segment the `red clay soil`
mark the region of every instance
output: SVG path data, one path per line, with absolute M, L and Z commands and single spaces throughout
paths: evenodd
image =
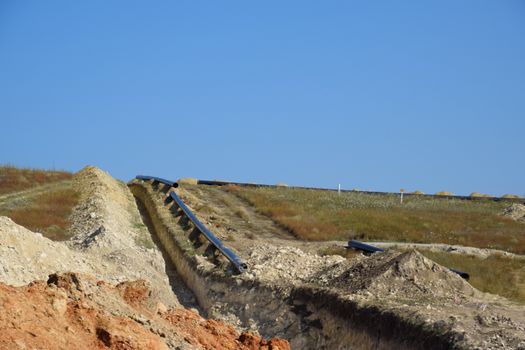
M 290 348 L 288 341 L 277 338 L 273 338 L 267 341 L 252 333 L 246 332 L 239 335 L 233 326 L 214 320 L 205 319 L 190 310 L 180 308 L 171 310 L 161 315 L 176 329 L 179 334 L 185 334 L 184 340 L 193 345 L 198 345 L 207 350 L 224 349 L 254 350 L 258 349 L 265 350 L 289 350 Z
M 92 349 L 139 350 L 168 349 L 167 342 L 171 344 L 190 344 L 197 348 L 207 349 L 286 350 L 290 349 L 289 343 L 281 339 L 273 339 L 266 341 L 260 337 L 250 333 L 239 334 L 233 327 L 222 322 L 204 319 L 195 312 L 182 308 L 167 310 L 152 297 L 152 293 L 143 281 L 125 282 L 115 287 L 108 283 L 97 281 L 88 276 L 71 273 L 62 275 L 51 275 L 48 281 L 36 281 L 22 287 L 14 287 L 0 283 L 0 350 L 9 349 Z

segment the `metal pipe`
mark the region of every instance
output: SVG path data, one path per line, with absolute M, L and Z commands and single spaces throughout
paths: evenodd
M 382 252 L 384 251 L 384 249 L 370 245 L 354 240 L 349 240 L 347 248 L 351 248 L 364 251 L 369 253 Z
M 153 182 L 157 182 L 162 183 L 171 187 L 177 188 L 178 187 L 178 183 L 177 182 L 161 178 L 150 176 L 141 175 L 137 175 L 136 178 L 144 181 L 148 181 L 153 180 Z
M 194 214 L 185 204 L 176 193 L 172 191 L 169 196 L 192 222 L 195 226 L 207 239 L 211 243 L 235 266 L 240 273 L 245 272 L 248 268 L 247 264 L 246 264 L 234 253 L 228 248 L 203 224 L 198 219 Z

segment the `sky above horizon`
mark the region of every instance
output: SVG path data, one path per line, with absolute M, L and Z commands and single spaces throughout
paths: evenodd
M 237 1 L 29 1 L 0 0 L 0 163 L 39 168 L 54 168 L 76 171 L 89 164 L 98 166 L 125 181 L 140 173 L 174 179 L 184 177 L 265 183 L 283 182 L 292 185 L 386 191 L 419 190 L 429 193 L 445 190 L 460 194 L 479 192 L 500 195 L 507 193 L 525 195 L 525 1 L 496 1 L 269 1 L 259 2 Z

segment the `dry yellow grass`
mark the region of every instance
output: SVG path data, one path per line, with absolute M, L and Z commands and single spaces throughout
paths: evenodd
M 9 195 L 8 200 L 0 201 L 0 215 L 9 217 L 18 224 L 23 226 L 33 231 L 39 232 L 52 240 L 63 240 L 68 239 L 69 217 L 78 200 L 78 195 L 74 190 L 70 181 L 72 174 L 65 172 L 49 171 L 30 169 L 20 169 L 13 167 L 0 167 L 0 174 L 5 176 L 0 177 L 0 193 Z M 52 185 L 38 188 L 39 185 Z
M 336 192 L 313 190 L 278 188 L 252 188 L 228 186 L 224 189 L 230 191 L 254 206 L 257 211 L 268 216 L 300 239 L 311 240 L 342 240 L 355 239 L 369 241 L 381 241 L 454 244 L 484 248 L 494 248 L 521 254 L 525 254 L 525 223 L 511 220 L 500 215 L 507 203 L 484 201 L 468 201 L 428 198 L 421 196 L 409 196 L 400 204 L 399 195 L 378 195 L 350 192 L 342 193 L 339 197 Z
M 476 288 L 482 291 L 503 296 L 509 299 L 523 303 L 525 303 L 525 259 L 518 259 L 506 257 L 498 255 L 492 255 L 484 259 L 468 255 L 463 255 L 441 252 L 434 252 L 422 250 L 420 252 L 427 257 L 444 266 L 451 267 L 469 273 L 470 277 L 469 282 Z
M 51 171 L 27 168 L 19 168 L 12 166 L 4 166 L 0 166 L 0 195 L 13 192 L 20 191 L 34 187 L 55 182 L 71 179 L 73 174 L 63 171 Z
M 0 215 L 9 217 L 18 224 L 23 226 L 33 231 L 42 233 L 45 236 L 54 240 L 64 240 L 69 238 L 67 230 L 69 227 L 69 217 L 74 206 L 78 200 L 78 195 L 71 189 L 46 192 L 27 205 L 12 209 L 6 210 L 0 209 Z

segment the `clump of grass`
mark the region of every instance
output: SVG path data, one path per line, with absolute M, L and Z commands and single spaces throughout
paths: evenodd
M 202 214 L 207 214 L 207 215 L 216 213 L 215 212 L 215 211 L 212 207 L 207 204 L 199 204 L 195 207 L 196 211 L 197 211 Z
M 237 216 L 246 222 L 249 222 L 249 215 L 246 209 L 242 207 L 240 207 L 235 210 L 235 215 Z
M 518 302 L 525 303 L 525 260 L 511 258 L 499 255 L 491 255 L 484 259 L 473 256 L 441 252 L 436 252 L 421 250 L 420 252 L 427 257 L 446 267 L 453 268 L 469 273 L 470 277 L 469 282 L 473 286 L 481 291 L 500 295 Z
M 63 171 L 52 171 L 27 168 L 19 168 L 7 165 L 0 166 L 0 195 L 3 194 L 20 191 L 41 185 L 71 179 L 73 175 L 69 172 Z
M 300 239 L 311 240 L 341 240 L 356 239 L 372 241 L 381 241 L 454 244 L 485 248 L 501 249 L 520 254 L 525 253 L 525 223 L 513 221 L 500 215 L 507 203 L 487 201 L 467 201 L 456 199 L 429 198 L 424 196 L 409 196 L 400 204 L 399 195 L 379 195 L 355 192 L 345 192 L 338 196 L 336 192 L 318 190 L 275 188 L 253 188 L 229 186 L 223 189 L 238 196 L 254 206 L 259 213 L 266 215 Z

